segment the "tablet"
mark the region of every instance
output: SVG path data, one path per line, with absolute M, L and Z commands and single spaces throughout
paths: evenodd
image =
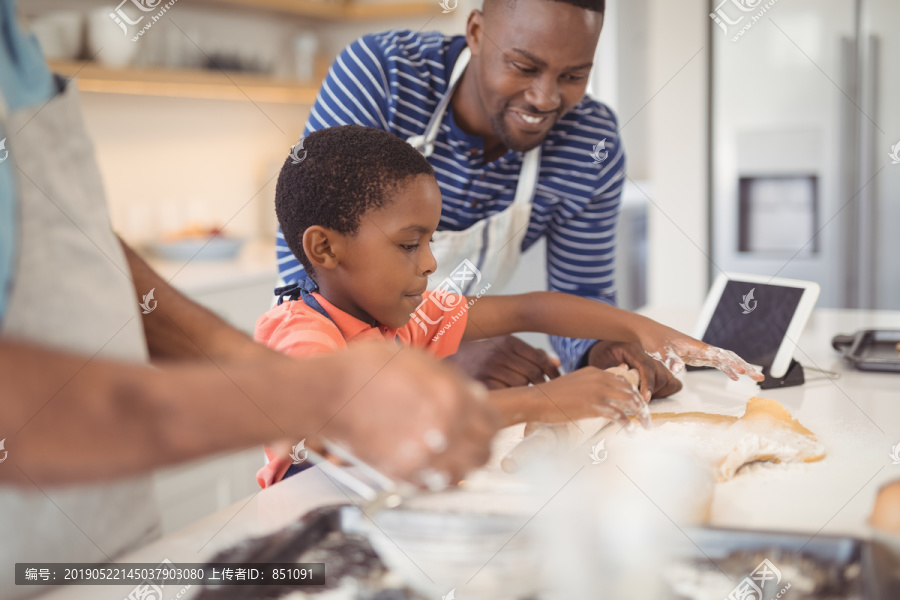
M 731 273 L 726 273 L 719 276 L 711 288 L 703 307 L 694 336 L 707 343 L 733 351 L 752 365 L 768 368 L 771 378 L 784 378 L 792 360 L 796 341 L 802 333 L 819 295 L 820 287 L 816 282 Z

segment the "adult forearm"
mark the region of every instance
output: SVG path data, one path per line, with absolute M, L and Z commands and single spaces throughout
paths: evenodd
M 0 342 L 0 410 L 9 459 L 0 465 L 0 481 L 28 481 L 55 483 L 94 480 L 122 476 L 230 449 L 242 448 L 286 437 L 312 435 L 326 421 L 321 404 L 310 399 L 328 397 L 328 362 L 290 362 L 301 381 L 305 370 L 309 372 L 303 401 L 287 401 L 284 395 L 272 393 L 270 382 L 281 364 L 259 364 L 177 367 L 158 369 L 75 356 L 17 343 Z
M 142 315 L 144 328 L 151 357 L 155 359 L 177 359 L 210 358 L 214 360 L 242 358 L 257 353 L 261 350 L 248 336 L 232 327 L 212 312 L 189 299 L 170 285 L 124 242 L 120 240 L 130 266 L 138 299 L 154 289 L 155 309 L 148 314 Z

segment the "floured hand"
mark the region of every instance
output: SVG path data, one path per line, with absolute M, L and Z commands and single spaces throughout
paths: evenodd
M 745 375 L 758 382 L 764 380 L 764 375 L 758 370 L 742 359 L 734 352 L 710 345 L 678 332 L 670 328 L 659 325 L 647 341 L 642 341 L 642 346 L 649 356 L 663 363 L 671 372 L 676 374 L 682 371 L 686 365 L 717 368 L 733 380 L 738 380 L 741 375 Z

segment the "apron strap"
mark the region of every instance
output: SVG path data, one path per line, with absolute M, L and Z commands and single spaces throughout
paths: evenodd
M 540 166 L 542 154 L 542 146 L 539 145 L 524 155 L 520 172 L 513 204 L 533 204 L 533 200 L 536 193 L 537 184 L 539 180 Z
M 277 298 L 277 304 L 281 305 L 286 297 L 291 301 L 296 301 L 302 299 L 305 304 L 330 320 L 334 323 L 334 320 L 311 293 L 318 291 L 318 286 L 312 278 L 308 276 L 307 277 L 295 283 L 276 288 L 274 292 Z
M 406 141 L 427 157 L 433 153 L 433 144 L 439 132 L 445 114 L 456 87 L 471 58 L 471 52 L 468 47 L 464 47 L 454 65 L 446 92 L 439 102 L 423 134 L 419 136 L 412 136 Z
M 340 330 L 333 318 L 315 298 L 312 293 L 318 291 L 318 286 L 312 278 L 308 276 L 301 281 L 276 288 L 274 292 L 277 298 L 277 304 L 281 305 L 286 297 L 291 301 L 302 300 L 305 304 L 330 320 Z M 394 337 L 394 343 L 402 347 L 403 345 L 398 334 Z

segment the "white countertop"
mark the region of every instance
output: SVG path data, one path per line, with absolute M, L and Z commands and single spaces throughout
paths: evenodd
M 900 312 L 816 310 L 794 356 L 803 364 L 841 372 L 840 380 L 809 382 L 801 387 L 761 392 L 750 380 L 733 383 L 716 372 L 692 372 L 685 375 L 686 388 L 671 399 L 655 401 L 653 411 L 701 410 L 739 415 L 749 396 L 763 395 L 783 403 L 801 423 L 816 433 L 826 448 L 827 457 L 819 463 L 783 466 L 785 470 L 768 470 L 765 480 L 754 472 L 717 486 L 711 524 L 744 528 L 849 534 L 868 538 L 867 520 L 877 489 L 886 481 L 900 478 L 900 465 L 893 465 L 889 455 L 892 446 L 900 442 L 900 375 L 858 372 L 846 369 L 829 342 L 836 333 L 850 334 L 861 328 L 900 329 Z M 127 556 L 120 562 L 159 562 L 166 558 L 176 563 L 198 563 L 209 559 L 214 553 L 241 539 L 276 530 L 317 506 L 347 502 L 347 496 L 313 468 Z M 120 586 L 98 587 L 80 586 L 56 590 L 46 598 L 121 600 L 124 595 Z M 691 331 L 697 312 L 647 310 L 646 314 L 674 327 Z M 807 379 L 817 375 L 807 371 Z

